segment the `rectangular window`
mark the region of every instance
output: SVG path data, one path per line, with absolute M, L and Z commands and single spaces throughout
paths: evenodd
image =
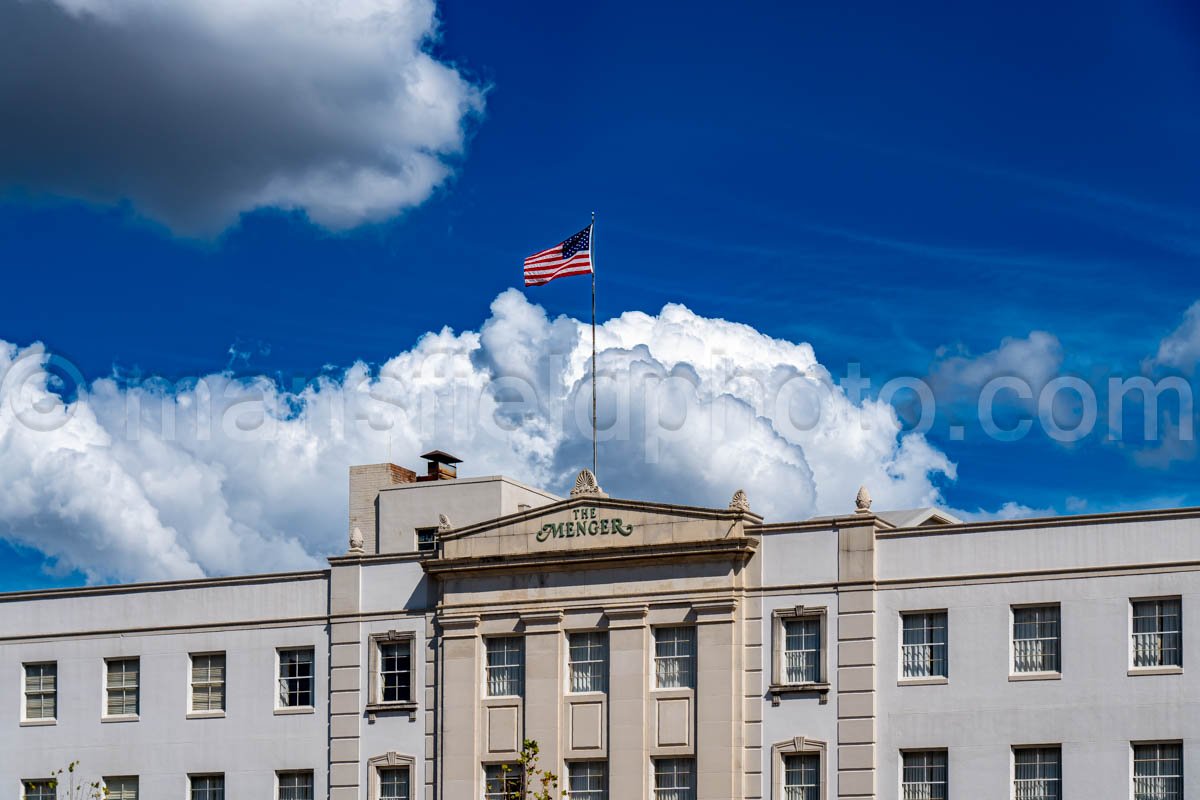
M 217 712 L 225 710 L 225 667 L 226 661 L 224 652 L 212 654 L 192 654 L 191 659 L 191 711 L 196 712 Z
M 1182 666 L 1181 600 L 1177 598 L 1132 601 L 1132 660 L 1134 668 L 1145 667 Z
M 520 696 L 522 692 L 523 662 L 524 649 L 522 637 L 513 636 L 486 638 L 486 648 L 487 696 Z
M 30 720 L 46 719 L 51 720 L 56 718 L 57 672 L 57 666 L 55 662 L 24 664 L 25 719 Z
M 406 703 L 412 701 L 412 639 L 397 642 L 379 642 L 379 670 L 380 701 L 386 703 Z
M 1016 607 L 1012 608 L 1013 620 L 1013 673 L 1060 672 L 1060 608 L 1056 605 L 1034 607 Z
M 816 617 L 803 617 L 783 621 L 784 640 L 783 661 L 784 683 L 791 684 L 816 683 L 821 681 L 821 620 Z
M 569 634 L 569 642 L 570 692 L 607 692 L 607 667 L 608 635 L 604 632 L 580 632 Z
M 437 546 L 436 536 L 438 531 L 437 527 L 428 527 L 426 528 L 416 528 L 416 535 L 417 551 L 420 553 L 432 553 L 436 552 Z
M 784 800 L 820 800 L 820 757 L 817 753 L 789 755 L 784 757 Z
M 902 800 L 947 800 L 947 753 L 943 751 L 912 751 L 902 753 Z
M 224 800 L 224 774 L 215 775 L 189 775 L 190 793 L 190 800 Z
M 103 779 L 106 790 L 105 800 L 138 800 L 138 778 L 134 776 L 126 776 L 124 777 L 107 777 Z
M 106 700 L 105 715 L 110 716 L 130 716 L 139 714 L 139 684 L 140 662 L 138 658 L 111 660 L 106 662 Z
M 32 781 L 23 781 L 24 795 L 24 800 L 56 800 L 56 790 L 51 780 L 34 780 Z
M 278 772 L 278 800 L 313 800 L 313 773 L 309 771 Z
M 390 767 L 388 768 L 380 768 L 378 772 L 379 788 L 379 800 L 410 800 L 409 789 L 409 771 L 407 767 Z
M 654 759 L 654 800 L 691 800 L 695 797 L 694 760 L 689 758 L 680 758 L 676 759 Z
M 691 627 L 670 627 L 654 629 L 655 645 L 655 671 L 657 688 L 694 688 L 695 668 L 695 629 Z
M 567 796 L 572 800 L 608 800 L 606 762 L 590 761 L 568 763 L 568 787 Z
M 947 612 L 933 612 L 902 613 L 902 677 L 907 678 L 948 677 L 947 648 Z
M 310 648 L 304 649 L 290 649 L 278 651 L 279 663 L 278 696 L 280 707 L 313 707 L 314 685 L 314 651 Z
M 1133 800 L 1180 800 L 1184 797 L 1182 744 L 1178 742 L 1165 743 L 1137 744 L 1133 746 Z
M 1061 800 L 1061 749 L 1057 747 L 1042 747 L 1040 748 L 1019 748 L 1014 750 L 1014 800 Z
M 521 773 L 520 768 L 507 765 L 485 765 L 485 800 L 511 800 L 520 796 L 521 788 Z

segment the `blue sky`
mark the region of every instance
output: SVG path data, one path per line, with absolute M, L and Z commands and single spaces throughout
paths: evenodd
M 362 361 L 375 366 L 408 349 L 426 331 L 479 329 L 498 293 L 518 284 L 521 257 L 579 229 L 596 210 L 600 319 L 681 302 L 698 316 L 743 322 L 771 337 L 809 344 L 836 379 L 854 362 L 879 385 L 895 375 L 924 375 L 954 353 L 978 356 L 1040 330 L 1061 344 L 1061 372 L 1094 380 L 1138 374 L 1200 295 L 1200 9 L 1190 2 L 1101 2 L 777 4 L 602 4 L 526 3 L 504 8 L 459 2 L 440 3 L 441 33 L 430 52 L 483 92 L 482 108 L 465 121 L 465 147 L 445 159 L 454 173 L 426 200 L 386 219 L 342 230 L 311 223 L 302 211 L 258 209 L 219 233 L 191 237 L 147 216 L 134 198 L 112 202 L 109 190 L 52 192 L 0 172 L 1 339 L 22 347 L 38 340 L 93 380 L 111 374 L 179 378 L 222 371 L 295 380 Z M 1153 465 L 1097 434 L 1067 446 L 1036 432 L 1017 443 L 995 443 L 970 424 L 958 442 L 940 417 L 928 439 L 957 465 L 957 479 L 938 478 L 944 499 L 956 508 L 995 510 L 1010 500 L 1032 509 L 1097 510 L 1163 503 L 1200 504 L 1194 457 Z M 7 544 L 0 588 L 20 588 L 82 581 L 81 572 L 47 575 L 43 552 Z M 587 283 L 575 279 L 528 293 L 550 313 L 587 319 Z

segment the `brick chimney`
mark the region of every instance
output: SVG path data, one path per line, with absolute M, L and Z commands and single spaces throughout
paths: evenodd
M 384 463 L 368 465 L 351 466 L 349 470 L 349 517 L 348 534 L 353 540 L 356 527 L 361 533 L 367 553 L 375 553 L 378 549 L 378 524 L 377 519 L 378 497 L 380 490 L 398 484 L 415 482 L 418 478 L 414 471 L 394 464 Z

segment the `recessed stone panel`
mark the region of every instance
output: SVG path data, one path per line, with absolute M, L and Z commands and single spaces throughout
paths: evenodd
M 657 747 L 663 747 L 690 746 L 690 733 L 692 725 L 690 699 L 686 698 L 665 698 L 656 700 L 657 734 Z

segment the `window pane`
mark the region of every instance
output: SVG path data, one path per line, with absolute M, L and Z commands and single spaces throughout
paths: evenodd
M 1134 800 L 1180 800 L 1184 797 L 1182 751 L 1182 745 L 1177 742 L 1134 745 L 1133 791 Z
M 38 780 L 36 781 L 24 781 L 24 798 L 27 800 L 56 800 L 56 791 L 50 780 Z
M 902 753 L 902 787 L 904 800 L 944 800 L 947 796 L 947 755 L 945 751 L 918 751 Z
M 380 791 L 380 800 L 409 800 L 409 772 L 407 768 L 382 768 L 378 771 Z
M 192 656 L 192 711 L 222 711 L 225 707 L 225 654 L 199 654 Z
M 804 618 L 784 621 L 784 649 L 783 653 L 784 667 L 784 682 L 792 684 L 820 682 L 820 669 L 821 627 L 819 618 Z
M 1061 800 L 1061 752 L 1058 747 L 1053 748 L 1023 748 L 1014 751 L 1014 795 L 1016 800 Z
M 1060 627 L 1058 606 L 1013 608 L 1013 634 L 1014 672 L 1056 672 L 1060 670 L 1059 659 Z
M 521 790 L 521 775 L 520 768 L 514 766 L 508 767 L 501 765 L 485 765 L 485 800 L 513 800 Z
M 784 800 L 819 800 L 820 794 L 820 760 L 819 755 L 815 754 L 788 755 L 784 759 Z
M 409 702 L 412 698 L 411 641 L 380 643 L 379 648 L 380 670 L 380 701 L 385 702 Z
M 25 718 L 30 720 L 37 719 L 54 719 L 56 715 L 57 665 L 53 661 L 48 663 L 30 664 L 25 665 Z
M 654 761 L 655 800 L 692 800 L 695 795 L 694 770 L 694 761 L 690 759 L 658 759 Z
M 129 715 L 138 715 L 139 659 L 123 659 L 107 661 L 106 690 L 106 714 L 110 716 Z
M 608 636 L 603 632 L 587 632 L 569 634 L 569 655 L 571 692 L 603 692 L 607 690 L 607 658 Z
M 607 785 L 607 771 L 605 762 L 575 762 L 568 764 L 568 777 L 567 796 L 573 800 L 607 800 L 608 796 Z
M 287 772 L 278 774 L 279 792 L 279 800 L 313 800 L 313 776 L 311 772 Z
M 498 637 L 486 639 L 487 661 L 486 669 L 487 675 L 487 696 L 520 696 L 522 689 L 523 642 L 522 637 Z
M 313 705 L 313 667 L 314 651 L 311 649 L 279 650 L 279 702 L 281 707 L 307 707 Z
M 1179 599 L 1157 599 L 1132 602 L 1132 640 L 1133 662 L 1134 667 L 1182 666 L 1182 646 L 1181 603 Z
M 694 688 L 695 629 L 690 627 L 655 628 L 655 657 L 656 687 L 661 688 Z
M 937 677 L 947 677 L 947 612 L 933 612 L 931 613 L 907 613 L 902 615 L 902 676 L 908 678 Z
M 197 775 L 190 776 L 191 800 L 224 800 L 224 775 Z
M 138 777 L 107 777 L 103 779 L 107 791 L 106 800 L 137 800 L 138 794 Z

